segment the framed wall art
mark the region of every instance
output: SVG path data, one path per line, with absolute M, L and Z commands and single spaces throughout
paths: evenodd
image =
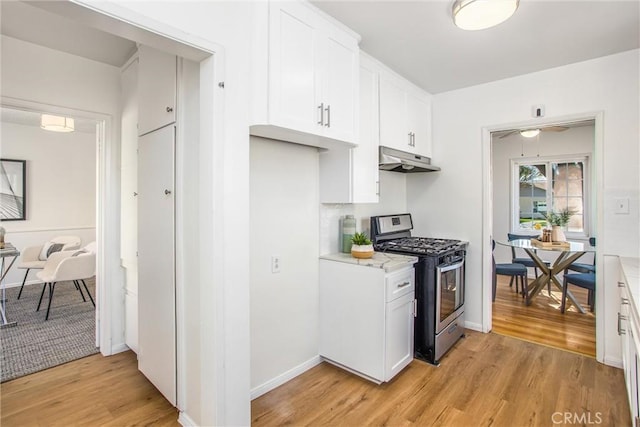
M 0 221 L 26 220 L 26 160 L 0 159 Z

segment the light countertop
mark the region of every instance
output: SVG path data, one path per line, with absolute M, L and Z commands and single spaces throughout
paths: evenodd
M 418 257 L 389 253 L 374 252 L 373 257 L 368 259 L 360 259 L 352 257 L 351 254 L 343 253 L 337 253 L 322 255 L 321 254 L 320 259 L 335 261 L 382 269 L 386 272 L 390 272 L 411 266 L 418 261 Z
M 622 271 L 631 294 L 635 309 L 640 315 L 640 258 L 632 257 L 619 257 L 622 268 Z

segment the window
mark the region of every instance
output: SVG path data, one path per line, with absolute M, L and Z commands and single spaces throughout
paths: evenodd
M 581 237 L 589 235 L 589 217 L 588 190 L 590 181 L 587 155 L 578 157 L 545 159 L 538 158 L 532 159 L 520 159 L 512 161 L 513 165 L 513 206 L 512 215 L 513 221 L 512 228 L 514 232 L 539 229 L 547 225 L 546 214 L 551 211 L 558 212 L 568 209 L 572 214 L 566 229 L 567 235 L 575 237 Z

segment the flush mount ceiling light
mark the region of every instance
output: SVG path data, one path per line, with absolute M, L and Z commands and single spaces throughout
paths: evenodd
M 51 115 L 45 114 L 41 114 L 41 129 L 57 132 L 74 132 L 74 119 L 65 117 Z
M 535 137 L 540 133 L 540 129 L 529 129 L 527 130 L 522 130 L 520 131 L 520 135 L 526 138 L 531 138 Z
M 464 30 L 480 30 L 492 27 L 505 21 L 512 16 L 518 7 L 519 0 L 456 0 L 453 6 L 453 17 L 455 25 Z

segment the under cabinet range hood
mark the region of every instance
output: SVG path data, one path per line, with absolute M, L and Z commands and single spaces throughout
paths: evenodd
M 384 170 L 405 173 L 432 172 L 441 170 L 439 167 L 431 165 L 431 159 L 427 157 L 409 153 L 383 146 L 379 146 L 379 169 Z

